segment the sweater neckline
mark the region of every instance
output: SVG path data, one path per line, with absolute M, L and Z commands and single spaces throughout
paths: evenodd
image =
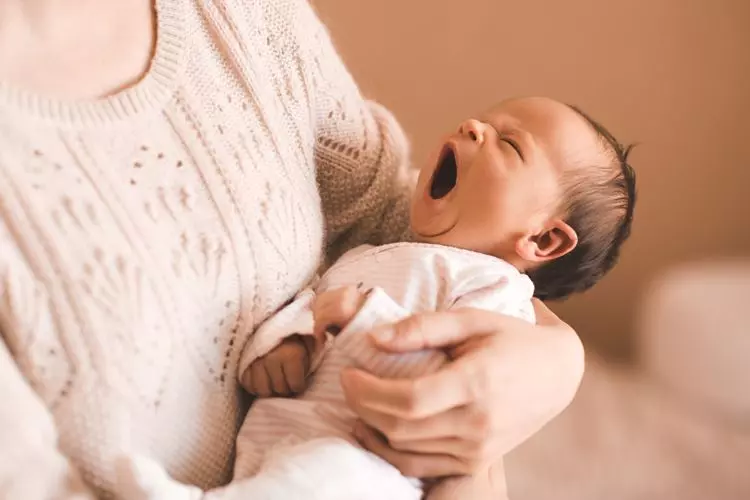
M 70 100 L 49 97 L 15 87 L 0 81 L 0 108 L 7 107 L 28 116 L 32 116 L 63 125 L 101 125 L 126 120 L 149 110 L 162 108 L 172 95 L 185 64 L 185 25 L 184 0 L 155 0 L 156 29 L 156 43 L 147 71 L 136 83 L 106 97 L 90 99 Z

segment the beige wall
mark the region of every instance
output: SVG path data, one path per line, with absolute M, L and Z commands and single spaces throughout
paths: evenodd
M 312 0 L 331 31 L 344 58 L 365 93 L 391 107 L 413 140 L 413 158 L 419 166 L 441 133 L 454 127 L 459 120 L 502 98 L 519 95 L 547 95 L 578 105 L 609 127 L 622 142 L 641 142 L 631 159 L 639 175 L 640 200 L 634 233 L 618 268 L 594 290 L 557 308 L 589 342 L 617 355 L 627 355 L 636 302 L 648 282 L 665 267 L 691 259 L 722 256 L 750 256 L 750 0 L 590 0 L 546 1 L 470 0 Z

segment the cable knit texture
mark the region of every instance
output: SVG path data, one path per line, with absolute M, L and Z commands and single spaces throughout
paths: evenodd
M 312 278 L 325 254 L 333 258 L 357 242 L 385 243 L 402 239 L 407 229 L 407 199 L 401 171 L 406 159 L 406 142 L 395 120 L 381 107 L 364 101 L 332 46 L 329 36 L 305 0 L 158 0 L 157 47 L 147 76 L 133 87 L 106 99 L 88 102 L 57 102 L 0 84 L 0 332 L 0 497 L 27 499 L 112 497 L 115 457 L 124 452 L 143 453 L 162 463 L 172 477 L 208 490 L 229 481 L 235 436 L 247 405 L 235 377 L 239 354 L 257 325 L 295 295 Z

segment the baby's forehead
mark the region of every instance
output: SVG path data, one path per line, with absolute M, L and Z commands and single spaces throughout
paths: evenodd
M 546 127 L 566 129 L 578 129 L 577 132 L 585 134 L 590 132 L 587 121 L 573 108 L 559 101 L 545 97 L 525 97 L 521 98 L 514 98 L 502 101 L 488 108 L 482 115 L 486 118 L 496 120 L 527 129 L 530 133 Z
M 532 138 L 533 146 L 555 163 L 559 165 L 569 165 L 599 163 L 606 151 L 597 132 L 584 116 L 567 104 L 546 97 L 511 98 L 490 108 L 482 114 L 482 119 L 491 123 L 495 128 L 512 134 L 514 130 L 523 132 Z

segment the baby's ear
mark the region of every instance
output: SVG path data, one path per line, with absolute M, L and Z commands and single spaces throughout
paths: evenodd
M 519 256 L 526 261 L 537 264 L 542 264 L 549 261 L 557 259 L 569 253 L 577 246 L 578 240 L 577 234 L 573 228 L 561 219 L 557 218 L 549 221 L 545 227 L 540 231 L 536 233 L 530 233 L 519 239 L 516 245 L 516 250 Z

